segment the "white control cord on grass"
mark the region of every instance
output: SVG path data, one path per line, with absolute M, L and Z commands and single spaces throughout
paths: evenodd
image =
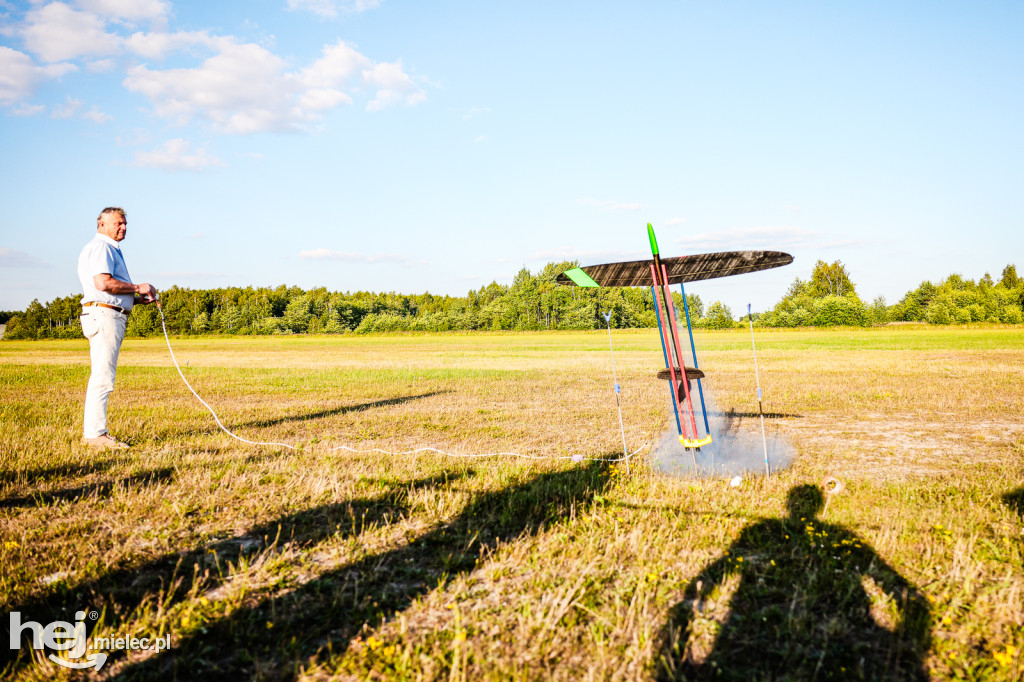
M 627 461 L 648 447 L 648 443 L 631 453 L 624 452 L 623 458 L 598 458 L 581 455 L 566 455 L 562 456 L 546 455 L 530 455 L 513 452 L 501 452 L 470 454 L 453 453 L 430 447 L 425 447 L 399 452 L 392 452 L 380 448 L 360 449 L 344 446 L 330 447 L 331 451 L 342 450 L 355 453 L 368 453 L 377 452 L 389 455 L 404 455 L 422 452 L 431 452 L 457 458 L 481 458 L 503 456 L 509 456 L 537 460 L 558 460 L 614 462 Z M 276 446 L 292 450 L 297 450 L 296 446 L 278 442 L 262 442 L 245 439 L 235 434 L 225 427 L 212 407 L 200 397 L 183 373 L 171 346 L 161 305 L 157 300 L 157 308 L 160 314 L 163 333 L 173 364 L 185 384 L 198 401 L 209 411 L 220 429 L 229 436 L 241 442 L 252 445 Z

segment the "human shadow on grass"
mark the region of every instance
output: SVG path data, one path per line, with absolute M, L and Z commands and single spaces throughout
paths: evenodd
M 1020 488 L 1003 495 L 1003 501 L 1009 508 L 1024 518 L 1024 487 Z
M 474 474 L 471 469 L 405 481 L 394 481 L 381 495 L 334 502 L 297 512 L 251 528 L 244 534 L 224 539 L 186 551 L 169 553 L 141 565 L 117 569 L 95 579 L 74 585 L 61 584 L 56 591 L 18 605 L 12 605 L 9 610 L 21 612 L 21 622 L 33 621 L 45 624 L 57 620 L 73 622 L 75 613 L 80 610 L 106 612 L 105 620 L 113 624 L 126 620 L 134 610 L 148 603 L 162 604 L 161 609 L 166 609 L 196 591 L 207 591 L 222 585 L 229 579 L 231 566 L 261 551 L 273 551 L 287 545 L 300 549 L 314 546 L 331 536 L 358 536 L 368 527 L 393 520 L 409 511 L 407 500 L 409 490 L 446 484 Z M 21 650 L 0 647 L 0 672 L 9 673 L 32 663 L 28 651 L 28 635 L 23 634 Z M 1 642 L 9 639 L 9 623 L 5 621 L 0 632 Z M 112 652 L 111 663 L 122 657 L 124 652 Z M 90 633 L 97 623 L 87 622 Z
M 74 487 L 44 492 L 36 492 L 16 497 L 7 498 L 0 500 L 0 508 L 6 508 L 36 506 L 47 506 L 61 502 L 72 502 L 84 497 L 106 498 L 118 487 L 136 487 L 169 482 L 173 480 L 175 469 L 167 467 L 139 473 L 116 480 L 93 483 Z
M 1004 503 L 1012 510 L 1016 512 L 1024 521 L 1024 486 L 1008 493 L 1004 494 L 1002 498 Z M 1021 540 L 1024 546 L 1024 536 Z
M 822 508 L 823 495 L 817 486 L 799 485 L 790 490 L 788 499 L 789 517 L 759 521 L 745 528 L 723 557 L 709 564 L 686 588 L 683 599 L 672 608 L 661 638 L 656 674 L 659 680 L 928 680 L 923 661 L 930 646 L 930 608 L 916 588 L 882 560 L 866 542 L 844 527 L 815 519 Z M 871 578 L 877 599 L 884 592 L 891 600 L 884 609 L 886 624 L 877 622 L 863 578 Z M 736 574 L 740 578 L 726 615 L 721 588 Z
M 413 601 L 453 578 L 472 572 L 499 543 L 540 532 L 543 528 L 570 516 L 576 507 L 584 506 L 606 486 L 605 466 L 597 464 L 554 473 L 546 473 L 501 490 L 478 494 L 457 516 L 397 548 L 365 556 L 327 572 L 293 590 L 271 595 L 205 627 L 203 631 L 175 641 L 172 650 L 121 670 L 118 680 L 189 678 L 210 680 L 263 678 L 292 680 L 305 665 L 326 661 L 330 655 L 344 652 L 356 635 L 407 609 Z
M 403 396 L 353 405 L 345 405 L 305 414 L 287 416 L 268 419 L 257 419 L 236 425 L 240 427 L 266 427 L 278 425 L 285 423 L 315 420 L 333 416 L 363 411 L 376 408 L 395 406 L 408 402 L 427 398 L 452 392 L 449 390 L 429 392 L 417 395 Z

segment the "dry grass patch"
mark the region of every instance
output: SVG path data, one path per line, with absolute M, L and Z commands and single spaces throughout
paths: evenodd
M 176 648 L 158 655 L 115 653 L 98 678 L 537 679 L 658 679 L 710 675 L 712 663 L 736 678 L 881 677 L 1004 680 L 1024 677 L 1024 339 L 1012 330 L 912 330 L 758 333 L 759 362 L 770 429 L 791 440 L 798 454 L 791 470 L 733 488 L 722 480 L 685 481 L 652 474 L 639 459 L 630 470 L 567 460 L 457 459 L 426 452 L 398 456 L 330 450 L 340 444 L 408 451 L 428 445 L 459 454 L 512 451 L 530 455 L 615 457 L 622 452 L 605 333 L 190 339 L 174 341 L 186 375 L 230 427 L 246 438 L 293 443 L 298 450 L 247 446 L 224 435 L 181 383 L 160 340 L 128 340 L 111 404 L 111 429 L 136 445 L 126 453 L 93 453 L 78 445 L 87 356 L 85 342 L 0 343 L 0 592 L 8 609 L 45 623 L 85 607 L 103 614 L 92 634 L 172 635 Z M 651 377 L 662 361 L 653 331 L 615 333 L 627 442 L 636 448 L 658 436 L 667 416 L 664 385 Z M 757 413 L 748 334 L 728 332 L 700 334 L 701 364 L 721 409 Z M 840 477 L 847 489 L 831 499 L 824 517 L 795 519 L 786 508 L 790 493 L 827 475 Z M 6 655 L 3 667 L 11 679 L 51 679 L 64 673 L 23 650 Z M 848 660 L 828 642 L 861 642 L 861 662 Z

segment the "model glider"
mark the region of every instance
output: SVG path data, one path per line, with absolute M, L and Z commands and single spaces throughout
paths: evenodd
M 708 417 L 700 381 L 705 375 L 698 367 L 685 291 L 682 283 L 736 275 L 788 265 L 794 260 L 790 254 L 774 251 L 740 251 L 703 254 L 661 259 L 653 228 L 649 222 L 647 226 L 653 260 L 633 261 L 595 265 L 566 270 L 556 278 L 560 284 L 585 287 L 644 286 L 651 288 L 666 368 L 658 373 L 659 378 L 668 380 L 679 438 L 684 448 L 696 451 L 712 442 Z M 670 284 L 680 284 L 684 311 L 695 367 L 685 367 L 675 309 L 669 288 Z M 703 436 L 698 428 L 692 397 L 691 386 L 696 379 L 703 415 Z

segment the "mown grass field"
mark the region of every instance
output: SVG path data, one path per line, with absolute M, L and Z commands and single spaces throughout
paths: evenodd
M 293 443 L 298 449 L 245 445 L 224 434 L 180 381 L 162 339 L 126 340 L 110 410 L 111 432 L 133 444 L 129 451 L 94 453 L 79 444 L 88 355 L 86 342 L 0 342 L 0 584 L 5 632 L 9 611 L 43 624 L 95 610 L 90 635 L 173 636 L 169 652 L 115 652 L 95 677 L 125 679 L 797 679 L 1024 679 L 1024 333 L 1018 328 L 947 329 L 899 327 L 848 331 L 758 331 L 761 382 L 771 431 L 790 440 L 797 453 L 792 469 L 733 487 L 725 480 L 677 480 L 649 471 L 643 451 L 626 467 L 593 460 L 622 456 L 606 332 L 190 339 L 172 340 L 184 373 L 230 428 L 245 438 Z M 631 451 L 655 440 L 669 417 L 665 386 L 652 377 L 662 362 L 655 331 L 613 333 L 626 437 Z M 722 410 L 757 412 L 749 331 L 699 334 L 700 362 Z M 5 679 L 54 679 L 74 675 L 25 647 L 0 651 Z M 403 451 L 432 446 L 463 457 L 424 452 L 395 455 L 334 450 L 339 446 Z M 845 484 L 820 516 L 820 483 L 828 475 Z M 537 458 L 470 456 L 509 451 Z

